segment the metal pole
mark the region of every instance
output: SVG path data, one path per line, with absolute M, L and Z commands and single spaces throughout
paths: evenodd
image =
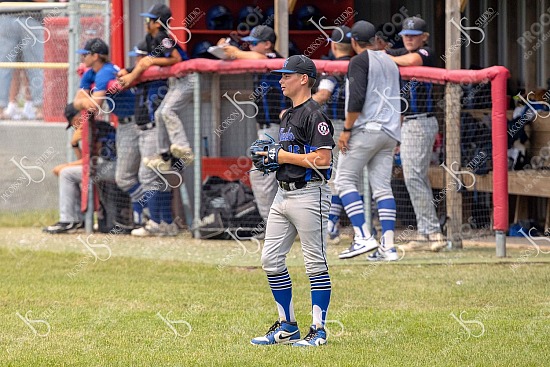
M 194 212 L 193 225 L 194 229 L 193 234 L 193 238 L 200 238 L 200 233 L 197 224 L 200 219 L 200 210 L 202 186 L 202 167 L 201 134 L 201 98 L 200 81 L 201 73 L 194 73 L 195 80 L 193 92 L 194 122 L 194 150 L 196 157 L 194 164 Z
M 67 88 L 68 92 L 67 97 L 67 103 L 71 102 L 76 94 L 77 76 L 76 72 L 77 66 L 77 57 L 76 51 L 78 48 L 78 42 L 79 34 L 77 24 L 77 13 L 76 9 L 77 5 L 73 0 L 68 5 L 69 26 L 68 33 L 69 31 L 68 46 L 68 84 Z M 67 143 L 66 157 L 68 162 L 75 159 L 74 153 L 72 147 Z M 67 130 L 66 134 L 67 136 L 67 140 L 70 141 L 72 134 L 72 130 Z
M 503 231 L 495 231 L 496 241 L 496 256 L 499 257 L 506 257 L 506 233 Z
M 87 234 L 91 234 L 93 232 L 94 208 L 94 193 L 93 189 L 94 187 L 94 183 L 92 179 L 92 166 L 91 157 L 93 150 L 93 114 L 91 118 L 87 114 L 88 124 L 88 146 L 90 159 L 88 165 L 89 166 L 88 173 L 88 197 L 87 208 L 85 216 L 85 230 Z

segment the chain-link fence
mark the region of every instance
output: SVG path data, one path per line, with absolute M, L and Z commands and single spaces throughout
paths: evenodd
M 48 224 L 57 217 L 60 203 L 58 168 L 69 161 L 76 159 L 68 142 L 73 134 L 65 132 L 66 120 L 63 114 L 66 102 L 72 99 L 78 85 L 78 76 L 75 71 L 80 61 L 75 52 L 85 40 L 94 37 L 108 37 L 108 1 L 73 1 L 69 3 L 0 3 L 0 35 L 2 47 L 0 53 L 0 125 L 2 144 L 0 159 L 3 174 L 0 183 L 3 198 L 0 202 L 0 213 L 5 224 L 28 224 L 40 226 Z
M 454 246 L 460 246 L 462 239 L 475 238 L 492 234 L 494 229 L 507 230 L 507 188 L 493 185 L 493 176 L 507 177 L 506 171 L 495 174 L 493 161 L 494 149 L 506 149 L 494 140 L 493 103 L 498 86 L 490 85 L 495 72 L 490 70 L 473 75 L 465 71 L 450 82 L 447 75 L 430 75 L 430 71 L 420 67 L 421 74 L 417 78 L 410 72 L 403 74 L 402 94 L 404 105 L 403 135 L 413 139 L 407 143 L 404 139 L 396 151 L 392 184 L 397 203 L 398 235 L 419 230 L 419 221 L 430 219 L 429 225 L 443 231 Z M 184 174 L 195 199 L 194 228 L 201 229 L 203 235 L 230 236 L 230 232 L 242 227 L 251 232 L 262 232 L 266 216 L 261 204 L 271 196 L 269 187 L 277 187 L 272 175 L 255 177 L 248 154 L 249 145 L 257 138 L 277 137 L 278 124 L 276 111 L 280 111 L 290 104 L 283 98 L 277 80 L 270 80 L 265 72 L 251 72 L 260 69 L 268 70 L 265 64 L 278 61 L 261 62 L 235 62 L 235 71 L 225 66 L 221 73 L 201 72 L 195 90 L 194 107 L 181 112 L 188 136 L 193 136 L 193 150 L 203 158 L 195 162 L 193 173 L 189 168 Z M 183 69 L 199 71 L 207 67 L 211 70 L 213 66 L 202 60 L 200 64 L 191 61 L 183 65 Z M 495 226 L 493 192 L 499 192 L 499 225 Z M 331 68 L 327 61 L 325 73 L 345 74 L 345 67 Z M 253 197 L 257 208 L 248 208 L 247 203 Z M 505 72 L 499 69 L 496 74 L 506 78 Z M 502 99 L 505 91 L 501 88 L 497 94 Z M 425 189 L 417 186 L 424 179 Z M 421 164 L 425 172 L 417 172 Z M 244 214 L 254 212 L 251 218 Z M 504 110 L 501 102 L 498 110 Z M 377 223 L 375 212 L 373 223 Z

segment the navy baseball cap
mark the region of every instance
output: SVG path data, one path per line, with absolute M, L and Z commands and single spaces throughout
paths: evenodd
M 242 40 L 247 42 L 254 41 L 256 42 L 269 41 L 275 44 L 276 40 L 276 36 L 274 31 L 271 27 L 264 25 L 255 26 L 251 31 L 249 36 L 242 38 Z
M 333 30 L 330 40 L 336 43 L 351 44 L 351 39 L 349 35 L 352 29 L 346 26 L 341 26 Z
M 361 20 L 352 25 L 351 32 L 347 33 L 347 36 L 357 41 L 364 42 L 370 42 L 372 38 L 376 36 L 376 30 L 375 26 L 371 23 L 363 20 Z
M 168 6 L 164 4 L 159 3 L 157 4 L 152 5 L 146 13 L 140 13 L 140 16 L 144 17 L 148 17 L 154 19 L 159 19 L 164 22 L 167 22 L 170 17 L 172 16 L 172 12 Z
M 294 55 L 286 59 L 282 69 L 274 70 L 270 73 L 279 74 L 295 74 L 293 73 L 305 74 L 312 78 L 317 78 L 317 72 L 316 67 L 313 61 L 309 57 L 302 55 Z
M 68 104 L 67 104 L 64 111 L 64 115 L 66 118 L 68 122 L 66 129 L 69 129 L 72 125 L 72 121 L 75 116 L 81 112 L 75 108 L 73 103 L 72 102 Z
M 402 24 L 402 31 L 398 35 L 418 35 L 422 34 L 427 31 L 427 27 L 426 22 L 422 19 L 418 17 L 409 17 L 404 20 Z
M 142 41 L 135 46 L 134 47 L 132 51 L 129 51 L 128 55 L 131 57 L 141 56 L 145 56 L 148 55 L 147 46 L 147 45 L 146 41 Z
M 109 53 L 109 49 L 107 45 L 102 39 L 98 38 L 94 38 L 89 40 L 85 43 L 84 48 L 76 51 L 79 54 L 86 55 L 84 54 L 95 53 L 102 55 L 108 55 Z

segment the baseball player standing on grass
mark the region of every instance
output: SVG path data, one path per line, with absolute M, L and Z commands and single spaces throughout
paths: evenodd
M 334 183 L 345 210 L 354 228 L 354 239 L 350 247 L 338 255 L 342 259 L 351 258 L 378 248 L 368 259 L 373 260 L 381 260 L 396 261 L 398 257 L 394 244 L 394 234 L 396 214 L 396 205 L 391 186 L 393 151 L 401 137 L 400 118 L 399 69 L 384 51 L 377 51 L 375 40 L 376 28 L 368 21 L 359 21 L 353 25 L 350 35 L 352 46 L 357 54 L 349 63 L 346 89 L 346 107 L 347 113 L 344 128 L 338 139 L 340 154 Z M 377 204 L 382 233 L 380 246 L 365 223 L 364 206 L 358 191 L 359 179 L 366 164 L 369 180 Z
M 403 125 L 403 136 L 400 148 L 400 154 L 405 182 L 416 215 L 418 234 L 412 241 L 401 247 L 407 251 L 428 249 L 434 251 L 438 251 L 447 245 L 441 231 L 435 208 L 432 203 L 433 195 L 428 176 L 428 171 L 433 147 L 438 130 L 438 122 L 434 115 L 434 104 L 432 98 L 432 84 L 424 82 L 409 82 L 410 86 L 402 89 L 410 91 L 404 97 L 408 99 L 409 108 L 404 112 Z M 425 21 L 417 16 L 403 20 L 403 29 L 399 34 L 403 37 L 405 48 L 386 51 L 398 66 L 434 66 L 433 50 L 426 46 L 429 35 Z
M 256 168 L 265 162 L 271 167 L 278 167 L 276 174 L 279 188 L 269 213 L 262 256 L 262 266 L 265 272 L 277 306 L 279 317 L 264 336 L 257 337 L 251 340 L 252 344 L 260 345 L 293 343 L 294 346 L 318 346 L 327 343 L 327 335 L 324 327 L 331 295 L 331 284 L 325 255 L 327 240 L 327 224 L 330 205 L 330 190 L 327 183 L 331 173 L 332 149 L 334 147 L 332 123 L 322 111 L 318 103 L 311 98 L 311 90 L 317 76 L 316 66 L 307 56 L 295 55 L 286 60 L 282 69 L 271 71 L 281 75 L 280 83 L 283 94 L 292 100 L 292 106 L 283 114 L 279 132 L 279 144 L 272 143 L 253 158 Z M 313 322 L 306 337 L 301 341 L 293 307 L 292 292 L 292 284 L 286 265 L 286 258 L 298 233 L 300 238 L 306 270 L 310 280 Z

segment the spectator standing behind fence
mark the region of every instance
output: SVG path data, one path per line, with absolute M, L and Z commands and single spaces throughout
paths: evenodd
M 269 139 L 268 135 L 278 142 L 279 138 L 279 112 L 286 107 L 285 97 L 281 95 L 277 75 L 258 75 L 254 82 L 255 93 L 254 100 L 259 109 L 256 118 L 258 125 L 258 139 L 264 140 Z M 273 59 L 282 57 L 274 48 L 276 40 L 274 29 L 265 25 L 259 25 L 252 29 L 249 36 L 243 38 L 242 40 L 248 43 L 250 51 L 245 51 L 231 45 L 225 45 L 226 39 L 221 39 L 217 45 L 224 45 L 223 49 L 228 57 L 236 59 Z M 275 175 L 264 175 L 258 171 L 251 171 L 250 176 L 250 181 L 259 212 L 263 219 L 267 222 L 267 218 L 278 188 Z
M 21 12 L 15 13 L 3 13 L 0 17 L 0 62 L 16 62 L 19 58 L 24 62 L 43 62 L 44 58 L 44 28 L 41 24 L 42 19 L 25 14 Z M 43 84 L 44 76 L 43 69 L 35 68 L 25 69 L 30 88 L 32 104 L 26 103 L 23 111 L 24 117 L 31 119 L 42 119 L 43 91 Z M 5 68 L 0 68 L 0 107 L 3 111 L 4 118 L 9 118 L 17 112 L 17 105 L 13 102 L 9 102 L 9 94 L 13 73 L 13 69 Z M 47 2 L 47 0 L 21 1 L 14 2 Z
M 339 131 L 344 126 L 345 114 L 345 75 L 330 75 L 323 73 L 320 79 L 317 88 L 317 92 L 311 97 L 317 102 L 324 107 L 325 113 L 330 117 L 335 129 Z M 346 26 L 342 26 L 332 31 L 331 37 L 331 51 L 335 61 L 350 60 L 354 52 L 351 45 L 351 39 L 347 34 L 352 30 Z M 340 199 L 334 187 L 332 180 L 329 184 L 331 188 L 332 195 L 328 226 L 329 244 L 336 244 L 340 241 L 338 224 L 343 207 Z M 338 154 L 337 149 L 333 150 L 334 155 Z M 334 160 L 336 170 L 337 159 Z
M 428 249 L 434 251 L 440 251 L 446 244 L 441 231 L 435 207 L 432 203 L 433 195 L 428 176 L 428 171 L 432 155 L 433 147 L 438 130 L 438 123 L 435 117 L 431 83 L 411 81 L 403 81 L 402 90 L 407 91 L 401 95 L 408 100 L 408 109 L 403 113 L 402 136 L 400 154 L 405 182 L 415 213 L 417 224 L 417 234 L 410 242 L 402 247 L 407 251 Z M 429 35 L 425 21 L 418 17 L 410 17 L 403 21 L 403 30 L 399 33 L 403 38 L 405 47 L 400 49 L 387 51 L 391 58 L 400 66 L 434 66 L 434 58 L 432 49 L 427 46 Z
M 66 106 L 64 114 L 67 119 L 68 123 L 67 129 L 71 127 L 76 128 L 70 142 L 77 160 L 71 162 L 58 165 L 53 169 L 53 173 L 59 177 L 59 206 L 60 216 L 58 222 L 43 229 L 44 232 L 52 234 L 73 233 L 79 229 L 84 228 L 83 218 L 81 208 L 81 189 L 80 185 L 82 181 L 82 153 L 79 144 L 81 141 L 81 134 L 80 113 L 71 103 Z
M 180 116 L 193 103 L 193 86 L 195 82 L 196 75 L 189 75 L 182 77 L 170 77 L 168 82 L 169 88 L 161 104 L 155 112 L 155 120 L 157 127 L 157 150 L 155 155 L 142 158 L 147 167 L 163 172 L 170 171 L 177 160 L 182 160 L 177 166 L 187 166 L 195 159 Z M 172 16 L 170 8 L 163 4 L 155 4 L 145 13 L 139 14 L 144 18 L 147 35 L 145 39 L 149 55 L 138 62 L 130 73 L 119 73 L 119 83 L 127 86 L 131 84 L 146 70 L 152 65 L 161 66 L 170 66 L 187 59 L 187 54 L 180 47 L 177 39 L 173 39 L 168 33 L 169 21 Z

